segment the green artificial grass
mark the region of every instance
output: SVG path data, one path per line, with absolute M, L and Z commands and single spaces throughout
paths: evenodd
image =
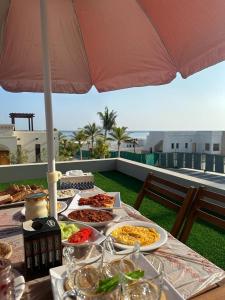
M 193 227 L 190 236 L 188 240 L 187 245 L 220 267 L 225 269 L 225 232 L 219 229 L 202 222 L 196 222 Z M 116 171 L 108 171 L 104 172 L 95 173 L 95 184 L 99 187 L 106 191 L 118 191 L 121 193 L 121 197 L 124 202 L 132 206 L 142 185 L 142 182 L 134 178 Z M 140 212 L 145 216 L 154 221 L 167 230 L 170 231 L 175 220 L 175 214 L 176 213 L 153 201 L 145 197 L 140 208 Z M 14 182 L 21 184 L 31 184 L 33 183 L 47 187 L 47 181 L 44 179 L 37 179 L 35 180 L 29 180 Z M 6 183 L 7 184 L 0 184 L 0 191 L 10 184 Z

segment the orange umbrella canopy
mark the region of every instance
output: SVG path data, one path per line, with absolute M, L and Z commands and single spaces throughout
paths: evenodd
M 86 93 L 94 85 L 100 92 L 136 86 L 155 85 L 164 84 L 173 80 L 179 71 L 184 78 L 190 75 L 225 59 L 225 0 L 219 0 L 90 0 L 46 0 L 48 12 L 48 28 L 50 57 L 52 80 L 52 88 L 53 92 L 78 93 Z M 43 83 L 39 0 L 0 0 L 0 86 L 7 90 L 17 92 L 22 91 L 43 92 Z

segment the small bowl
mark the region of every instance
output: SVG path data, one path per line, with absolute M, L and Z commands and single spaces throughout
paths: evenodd
M 70 246 L 79 247 L 86 246 L 89 244 L 101 244 L 106 238 L 105 236 L 94 228 L 90 226 L 86 225 L 83 224 L 78 222 L 72 221 L 60 221 L 57 223 L 75 224 L 79 229 L 84 228 L 91 228 L 92 230 L 92 234 L 90 238 L 86 241 L 81 243 L 72 243 L 68 242 L 68 239 L 64 239 L 62 240 L 62 244 L 65 246 Z
M 0 242 L 0 258 L 9 259 L 12 255 L 12 246 L 9 244 L 5 242 Z

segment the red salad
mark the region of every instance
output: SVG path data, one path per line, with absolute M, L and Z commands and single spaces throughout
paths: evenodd
M 90 228 L 81 228 L 79 231 L 71 235 L 68 240 L 69 243 L 81 243 L 87 241 L 90 237 L 92 233 L 92 229 Z

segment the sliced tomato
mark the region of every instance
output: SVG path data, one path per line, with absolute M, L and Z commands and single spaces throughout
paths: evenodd
M 71 243 L 80 243 L 84 242 L 88 240 L 92 233 L 92 230 L 89 228 L 81 228 L 79 231 L 71 235 L 68 240 Z

